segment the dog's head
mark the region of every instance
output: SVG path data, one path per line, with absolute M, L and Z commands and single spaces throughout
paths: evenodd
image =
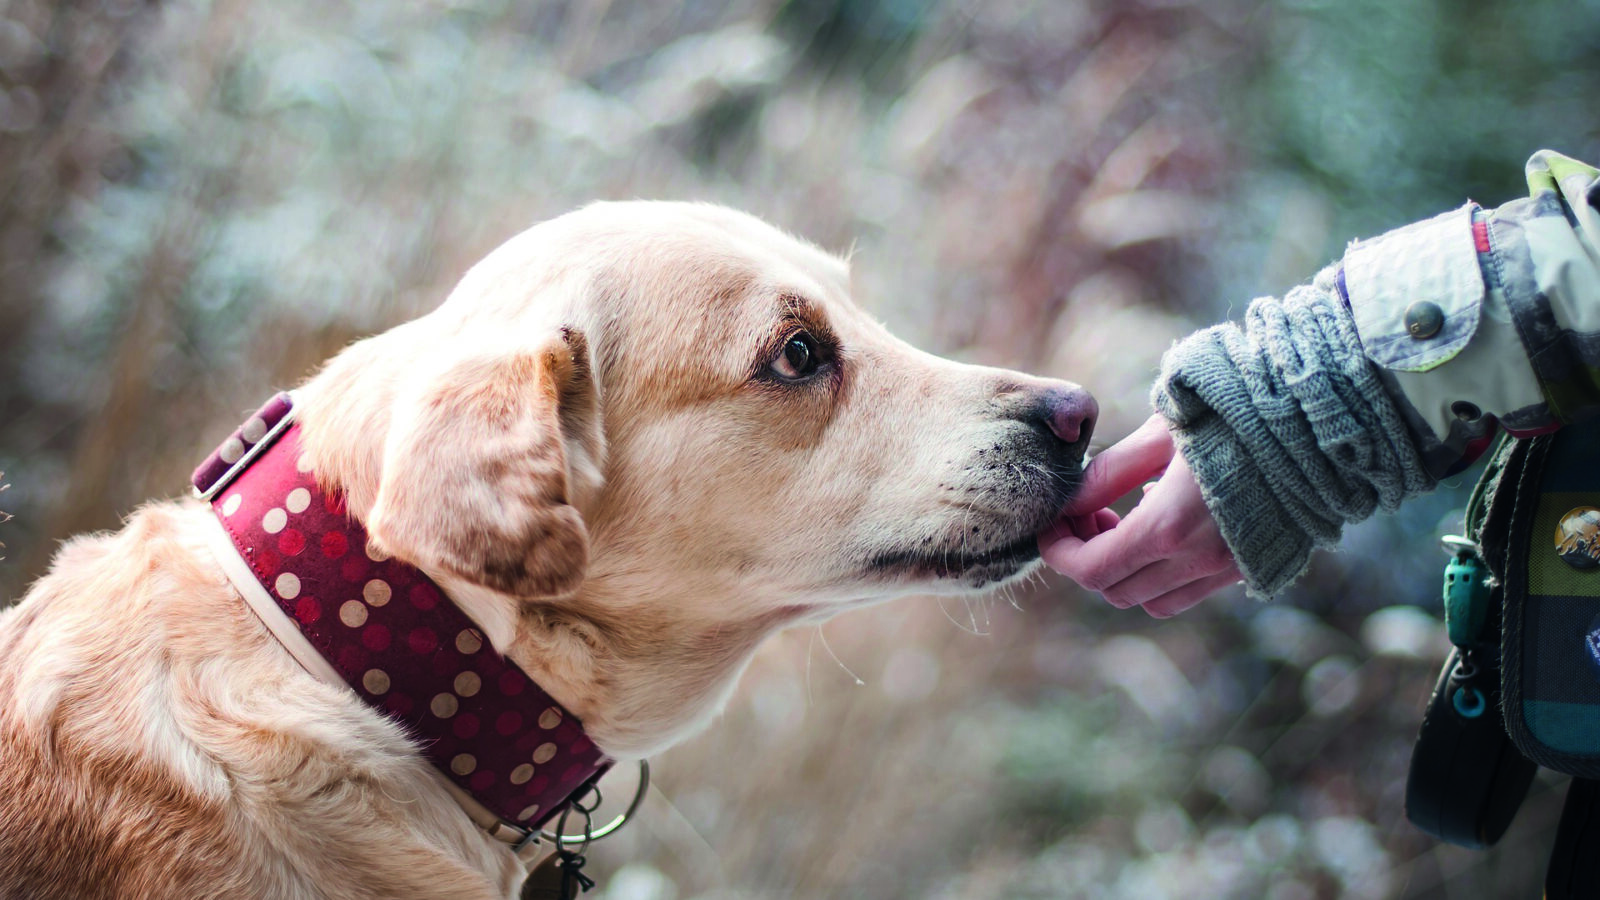
M 306 388 L 305 443 L 320 477 L 343 490 L 379 547 L 434 574 L 484 625 L 497 646 L 557 659 L 556 682 L 626 681 L 604 659 L 630 656 L 703 671 L 702 683 L 726 685 L 760 637 L 785 624 L 900 593 L 979 590 L 1017 577 L 1037 560 L 1035 534 L 1051 521 L 1076 484 L 1096 411 L 1093 400 L 1075 385 L 942 360 L 900 342 L 852 302 L 846 263 L 746 215 L 707 205 L 618 202 L 591 206 L 525 231 L 477 265 L 436 312 L 348 349 Z M 579 696 L 574 712 L 605 715 Z

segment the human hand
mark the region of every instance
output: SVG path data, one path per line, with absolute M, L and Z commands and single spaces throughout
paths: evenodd
M 1192 472 L 1175 448 L 1165 420 L 1157 414 L 1126 438 L 1094 457 L 1084 472 L 1084 482 L 1054 525 L 1039 536 L 1040 552 L 1046 564 L 1086 588 L 1101 593 L 1112 605 L 1123 608 L 1139 605 L 1154 618 L 1166 618 L 1190 608 L 1212 594 L 1241 580 L 1241 573 L 1203 499 Z M 1109 503 L 1155 477 L 1137 506 L 1123 519 L 1105 507 Z

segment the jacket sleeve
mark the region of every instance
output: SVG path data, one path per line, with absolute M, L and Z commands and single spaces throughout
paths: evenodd
M 1528 161 L 1531 196 L 1488 212 L 1473 204 L 1350 246 L 1342 260 L 1282 297 L 1253 301 L 1243 322 L 1198 331 L 1167 351 L 1152 399 L 1169 424 L 1252 594 L 1268 597 L 1301 575 L 1314 548 L 1335 545 L 1344 527 L 1428 490 L 1482 452 L 1499 426 L 1521 435 L 1551 430 L 1600 403 L 1600 172 L 1544 150 Z
M 1349 247 L 1342 262 L 1340 286 L 1369 360 L 1382 369 L 1417 436 L 1419 447 L 1433 472 L 1442 475 L 1464 467 L 1481 452 L 1498 425 L 1519 436 L 1551 431 L 1600 404 L 1600 171 L 1555 153 L 1541 150 L 1526 164 L 1531 196 L 1488 211 L 1472 205 Z

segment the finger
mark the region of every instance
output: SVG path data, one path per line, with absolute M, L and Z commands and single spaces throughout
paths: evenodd
M 1094 457 L 1084 471 L 1083 481 L 1062 512 L 1066 515 L 1078 515 L 1102 508 L 1163 471 L 1172 458 L 1174 451 L 1172 440 L 1164 419 L 1157 415 L 1147 420 L 1139 429 Z
M 1061 519 L 1038 536 L 1038 546 L 1041 558 L 1049 567 L 1070 577 L 1074 577 L 1072 572 L 1062 568 L 1060 561 L 1070 561 L 1077 557 L 1086 541 L 1073 532 L 1069 519 Z
M 1101 533 L 1087 542 L 1072 534 L 1052 542 L 1040 541 L 1041 556 L 1048 565 L 1088 589 L 1101 592 L 1119 583 L 1158 559 L 1154 542 L 1149 539 L 1152 529 L 1148 527 L 1157 516 L 1139 507 L 1118 523 L 1115 528 Z
M 1226 572 L 1238 572 L 1225 547 L 1208 548 L 1186 548 L 1176 555 L 1158 559 L 1124 579 L 1102 591 L 1108 601 L 1122 609 L 1145 604 L 1194 582 Z
M 1241 579 L 1236 568 L 1225 572 L 1193 582 L 1144 604 L 1143 608 L 1150 616 L 1160 619 L 1170 618 L 1239 583 Z
M 1086 515 L 1059 519 L 1038 536 L 1041 555 L 1045 555 L 1049 547 L 1067 537 L 1073 538 L 1081 543 L 1112 529 L 1120 522 L 1120 518 L 1113 510 L 1102 509 Z
M 1071 541 L 1081 544 L 1085 539 L 1078 535 L 1073 524 L 1076 519 L 1064 517 L 1058 519 L 1038 535 L 1037 542 L 1042 557 L 1051 552 L 1051 548 L 1063 542 Z

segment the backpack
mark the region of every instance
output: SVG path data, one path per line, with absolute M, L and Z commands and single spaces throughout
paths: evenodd
M 1465 535 L 1444 538 L 1452 557 L 1444 572 L 1445 623 L 1453 646 L 1429 701 L 1412 757 L 1406 791 L 1406 815 L 1417 827 L 1443 840 L 1468 847 L 1489 847 L 1504 834 L 1540 766 L 1573 776 L 1546 876 L 1546 898 L 1600 897 L 1600 420 L 1570 425 L 1552 434 L 1520 439 L 1503 438 L 1492 454 L 1467 506 Z

